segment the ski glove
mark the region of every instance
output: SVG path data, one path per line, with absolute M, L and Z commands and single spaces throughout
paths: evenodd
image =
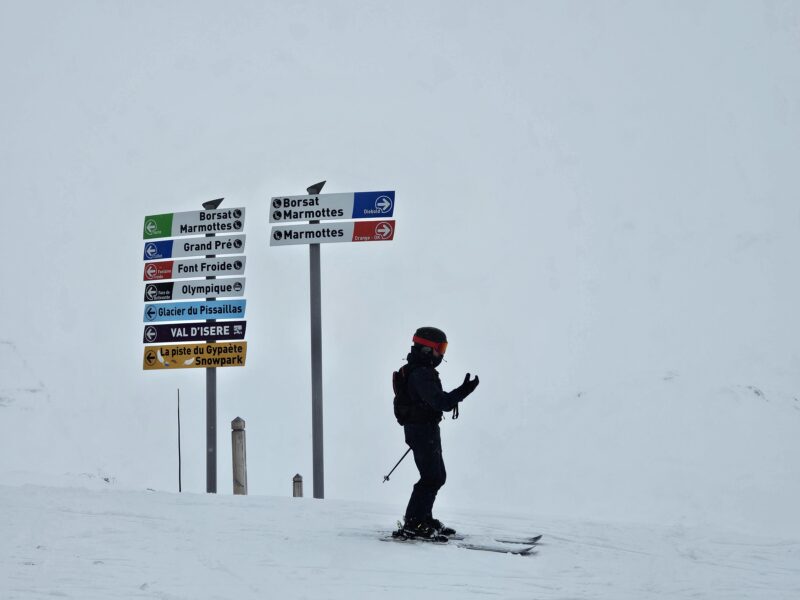
M 464 398 L 473 392 L 479 383 L 479 379 L 477 375 L 472 379 L 470 379 L 470 373 L 466 373 L 464 381 L 459 388 L 463 394 Z

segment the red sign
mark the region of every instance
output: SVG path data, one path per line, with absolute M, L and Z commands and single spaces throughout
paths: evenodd
M 395 220 L 385 220 L 383 221 L 359 221 L 354 223 L 353 236 L 351 241 L 385 241 L 392 240 L 394 235 L 394 230 Z
M 174 261 L 163 261 L 159 262 L 153 262 L 145 264 L 144 269 L 144 281 L 154 280 L 171 279 L 172 277 Z

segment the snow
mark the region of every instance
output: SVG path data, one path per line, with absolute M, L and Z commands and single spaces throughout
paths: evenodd
M 536 554 L 525 557 L 467 550 L 456 547 L 379 541 L 398 515 L 392 508 L 371 503 L 249 496 L 216 496 L 107 489 L 96 483 L 93 488 L 0 485 L 0 596 L 5 600 L 26 600 L 55 597 L 89 600 L 115 598 L 156 598 L 168 600 L 295 598 L 491 598 L 518 599 L 613 598 L 617 599 L 684 598 L 783 600 L 800 596 L 800 539 L 749 535 L 706 528 L 662 527 L 626 523 L 459 511 L 447 515 L 447 523 L 483 542 L 495 534 L 545 534 Z

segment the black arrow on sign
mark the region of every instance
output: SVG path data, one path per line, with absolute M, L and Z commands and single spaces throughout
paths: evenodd
M 150 308 L 149 306 L 146 312 L 147 317 L 151 320 L 153 319 L 155 315 L 155 311 L 152 306 Z
M 155 356 L 152 352 L 151 350 L 146 356 L 146 360 L 148 363 L 149 364 L 153 364 L 154 361 L 156 357 Z

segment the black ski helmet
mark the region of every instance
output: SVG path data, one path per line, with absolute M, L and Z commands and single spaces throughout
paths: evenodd
M 447 338 L 445 333 L 440 329 L 433 327 L 422 327 L 417 329 L 412 339 L 416 346 L 433 348 L 443 355 L 447 347 Z

